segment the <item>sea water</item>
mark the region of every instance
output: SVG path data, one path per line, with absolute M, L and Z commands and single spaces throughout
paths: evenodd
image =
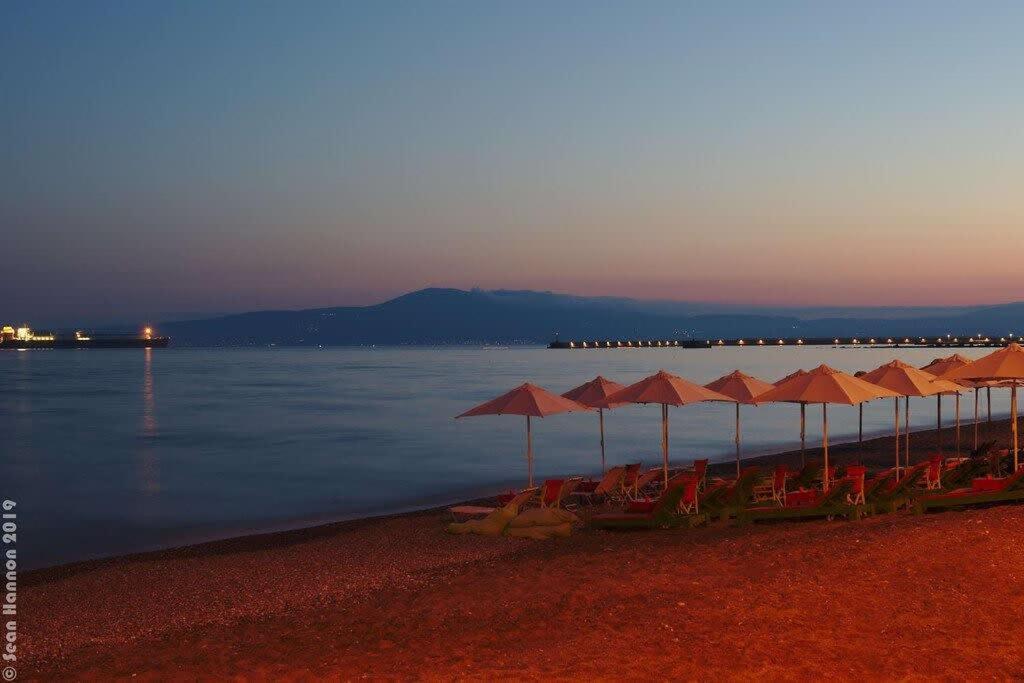
M 427 507 L 491 493 L 526 483 L 524 417 L 500 416 L 454 420 L 454 416 L 527 380 L 561 393 L 600 374 L 626 385 L 662 368 L 704 384 L 736 368 L 769 381 L 824 362 L 846 371 L 868 370 L 897 357 L 920 367 L 943 353 L 938 349 L 777 348 L 555 350 L 535 348 L 305 348 L 0 351 L 0 496 L 17 501 L 21 566 L 37 567 L 249 533 Z M 570 413 L 532 421 L 536 478 L 568 473 L 593 474 L 601 471 L 597 413 Z M 670 409 L 670 452 L 674 461 L 734 458 L 734 406 L 702 404 Z M 660 463 L 660 407 L 630 406 L 604 412 L 608 464 L 640 460 L 652 466 Z M 798 407 L 782 405 L 742 406 L 743 452 L 751 456 L 798 446 Z M 833 443 L 857 438 L 857 407 L 835 406 L 829 408 L 829 433 Z M 864 407 L 865 435 L 891 433 L 892 401 L 877 401 Z M 936 400 L 911 399 L 912 424 L 927 427 L 936 424 Z M 808 446 L 820 444 L 821 408 L 808 407 Z M 1007 391 L 993 391 L 994 412 L 1007 413 Z M 943 399 L 944 423 L 952 425 L 954 400 Z M 965 420 L 973 413 L 973 397 L 967 395 L 960 406 Z M 976 358 L 989 350 L 967 350 L 963 353 Z

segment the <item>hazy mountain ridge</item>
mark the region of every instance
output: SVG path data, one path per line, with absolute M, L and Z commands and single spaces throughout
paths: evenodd
M 799 310 L 746 308 L 746 312 L 723 312 L 712 305 L 564 295 L 550 292 L 435 289 L 417 290 L 376 305 L 243 313 L 207 319 L 166 322 L 159 327 L 179 345 L 312 345 L 545 343 L 557 336 L 566 339 L 687 338 L 874 335 L 1003 334 L 1024 329 L 1024 303 L 952 309 L 936 309 L 937 315 L 923 315 L 930 309 L 893 309 L 900 312 L 917 311 L 917 317 L 885 316 L 886 309 L 848 309 L 875 313 L 870 317 L 815 317 L 771 312 Z

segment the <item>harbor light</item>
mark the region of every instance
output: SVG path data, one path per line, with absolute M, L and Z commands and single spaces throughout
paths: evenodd
M 147 326 L 148 327 L 145 327 L 143 331 L 143 335 L 146 340 L 151 340 L 153 331 L 152 328 Z

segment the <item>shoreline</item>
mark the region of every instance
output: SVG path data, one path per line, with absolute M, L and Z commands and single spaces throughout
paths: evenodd
M 516 679 L 608 677 L 632 679 L 689 678 L 696 669 L 711 679 L 799 679 L 824 674 L 837 678 L 959 678 L 984 670 L 999 678 L 1019 673 L 1024 654 L 1013 638 L 1003 639 L 1005 625 L 1018 617 L 1020 598 L 1015 578 L 1024 562 L 1024 506 L 1007 505 L 988 509 L 917 516 L 907 512 L 878 515 L 858 521 L 816 521 L 743 526 L 716 524 L 685 530 L 610 532 L 582 529 L 568 538 L 547 541 L 445 534 L 445 507 L 235 538 L 23 572 L 18 576 L 18 679 L 150 680 L 355 678 L 364 675 L 395 679 Z M 837 463 L 889 464 L 891 436 L 829 448 Z M 933 429 L 912 434 L 912 459 L 918 460 L 935 445 Z M 955 643 L 957 657 L 920 658 L 938 643 Z M 792 451 L 750 459 L 764 465 L 800 457 Z M 986 432 L 1005 443 L 1009 421 L 994 422 Z M 900 626 L 888 629 L 895 611 L 900 613 Z M 967 635 L 960 626 L 966 619 L 975 626 Z
M 66 569 L 70 571 L 87 571 L 90 566 L 107 562 L 128 561 L 166 554 L 175 555 L 220 544 L 237 545 L 247 540 L 282 536 L 290 534 L 316 534 L 318 529 L 324 533 L 347 528 L 360 523 L 444 513 L 452 506 L 490 504 L 499 491 L 492 494 L 469 498 L 456 498 L 451 501 L 425 507 L 412 506 L 378 514 L 334 518 L 328 515 L 327 520 L 301 519 L 285 521 L 267 528 L 237 533 L 216 534 L 179 545 L 116 554 L 27 569 L 20 574 L 25 581 L 36 581 L 36 575 L 44 575 Z M 796 450 L 762 453 L 742 458 L 742 466 L 770 467 L 779 464 L 788 464 L 791 468 L 800 466 L 800 451 Z M 870 468 L 890 466 L 895 458 L 893 452 L 888 455 L 893 459 L 887 462 L 881 442 L 888 441 L 891 445 L 892 434 L 865 436 L 862 446 L 868 450 L 861 462 Z M 936 429 L 932 428 L 911 431 L 911 458 L 927 449 L 934 450 Z M 829 443 L 830 459 L 845 464 L 844 459 L 861 448 L 861 443 L 855 440 Z M 988 423 L 984 420 L 980 423 L 979 442 L 985 442 L 986 427 L 1001 433 L 1009 428 L 1009 418 L 1000 415 Z M 717 476 L 735 476 L 735 460 L 725 460 L 709 463 L 708 473 Z M 961 424 L 962 451 L 971 448 L 973 423 Z M 809 439 L 805 453 L 807 459 L 822 458 L 821 444 Z M 953 443 L 953 425 L 943 427 L 943 443 L 948 451 Z M 689 460 L 669 461 L 673 465 L 685 464 Z M 600 473 L 593 473 L 593 479 L 600 479 Z

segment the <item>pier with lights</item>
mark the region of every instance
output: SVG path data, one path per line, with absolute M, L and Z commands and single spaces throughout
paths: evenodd
M 548 349 L 605 349 L 660 348 L 708 349 L 722 347 L 832 346 L 837 347 L 867 347 L 871 348 L 930 347 L 954 348 L 977 347 L 997 347 L 1021 341 L 1021 335 L 953 335 L 949 334 L 944 336 L 893 336 L 871 337 L 825 337 L 759 338 L 755 337 L 728 339 L 582 339 L 564 340 L 556 339 L 549 344 Z

